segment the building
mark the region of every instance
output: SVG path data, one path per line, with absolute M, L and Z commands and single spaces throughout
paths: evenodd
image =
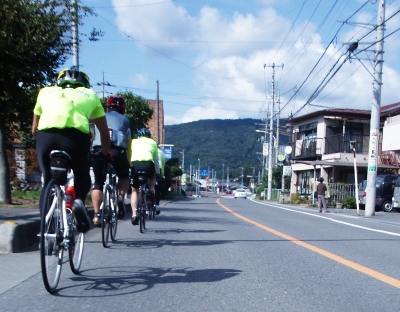
M 329 183 L 343 183 L 354 184 L 355 180 L 354 161 L 354 155 L 350 142 L 354 142 L 356 152 L 357 174 L 357 179 L 360 183 L 367 178 L 370 124 L 370 111 L 366 110 L 338 109 L 328 109 L 289 119 L 291 131 L 290 145 L 292 149 L 290 156 L 292 168 L 290 194 L 311 195 L 319 177 L 323 177 Z M 378 167 L 378 174 L 387 173 L 398 173 L 399 167 L 400 142 L 395 138 L 394 129 L 399 133 L 400 129 L 400 103 L 389 105 L 381 108 L 381 119 Z M 391 137 L 388 132 L 392 133 Z
M 157 107 L 157 100 L 146 100 L 151 107 L 152 107 L 154 111 L 152 119 L 150 119 L 148 123 L 148 127 L 150 130 L 152 134 L 153 139 L 159 144 L 165 144 L 164 139 L 165 135 L 164 130 L 164 118 L 163 101 L 161 100 L 158 101 L 158 110 Z

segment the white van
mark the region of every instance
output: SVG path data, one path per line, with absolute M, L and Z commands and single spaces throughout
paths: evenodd
M 392 200 L 392 209 L 395 209 L 400 212 L 400 178 L 399 176 L 395 185 Z

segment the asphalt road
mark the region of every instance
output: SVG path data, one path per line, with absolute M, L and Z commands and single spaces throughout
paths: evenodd
M 374 218 L 355 217 L 355 211 L 331 210 L 330 214 L 318 213 L 316 209 L 255 202 L 249 199 L 220 198 L 212 195 L 207 198 L 189 198 L 167 204 L 155 220 L 147 222 L 147 230 L 141 235 L 137 226 L 133 227 L 128 218 L 119 223 L 118 241 L 106 249 L 102 247 L 100 229 L 93 229 L 87 234 L 81 275 L 72 275 L 67 262 L 63 267 L 59 288 L 53 295 L 48 294 L 44 288 L 40 271 L 38 250 L 14 254 L 0 254 L 0 311 L 233 311 L 398 311 L 400 302 L 400 267 L 398 263 L 400 235 L 399 213 L 378 215 Z

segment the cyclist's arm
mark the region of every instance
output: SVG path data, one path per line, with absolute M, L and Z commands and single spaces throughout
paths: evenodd
M 158 156 L 154 156 L 153 159 L 155 167 L 155 170 L 158 175 L 160 172 L 159 161 Z
M 38 125 L 40 117 L 38 114 L 37 116 L 34 112 L 33 116 L 32 127 L 32 134 L 36 139 L 38 129 Z
M 102 154 L 107 155 L 108 155 L 109 151 L 110 143 L 110 138 L 106 117 L 104 116 L 94 119 L 95 124 L 99 131 L 100 135 Z

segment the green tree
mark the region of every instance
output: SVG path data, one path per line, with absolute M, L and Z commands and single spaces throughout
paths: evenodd
M 55 70 L 63 64 L 71 52 L 72 43 L 71 32 L 72 20 L 76 17 L 76 13 L 70 12 L 78 12 L 81 16 L 93 13 L 89 8 L 80 6 L 72 10 L 74 5 L 71 0 L 50 0 L 46 1 L 36 0 L 3 0 L 1 4 L 0 17 L 0 102 L 1 107 L 0 114 L 0 202 L 11 203 L 10 178 L 10 173 L 6 153 L 6 142 L 20 137 L 19 132 L 24 130 L 28 132 L 32 116 L 32 112 L 38 91 L 41 87 L 54 81 L 56 76 Z
M 125 115 L 132 121 L 133 125 L 133 133 L 136 133 L 137 130 L 147 126 L 147 124 L 152 117 L 154 111 L 152 107 L 148 103 L 145 99 L 140 96 L 136 95 L 129 91 L 123 92 L 118 92 L 118 94 L 125 98 L 126 105 Z

